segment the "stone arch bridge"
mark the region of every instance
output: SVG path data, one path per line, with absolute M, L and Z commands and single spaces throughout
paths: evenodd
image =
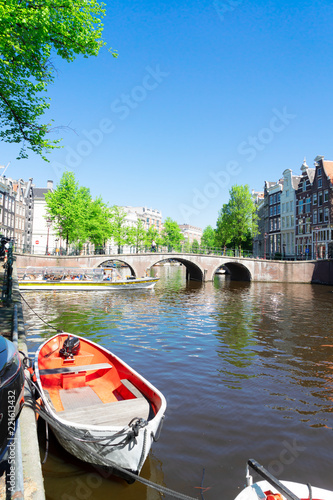
M 72 256 L 52 256 L 21 254 L 16 254 L 16 268 L 25 268 L 29 266 L 40 267 L 66 267 L 95 268 L 103 265 L 108 261 L 117 260 L 129 266 L 134 277 L 143 277 L 154 265 L 171 259 L 181 263 L 186 267 L 186 276 L 187 280 L 212 281 L 216 272 L 222 267 L 232 280 L 247 281 L 304 283 L 316 283 L 333 284 L 333 261 L 329 260 L 321 261 L 272 261 L 260 259 L 232 257 L 217 255 L 189 254 L 173 253 L 154 253 Z

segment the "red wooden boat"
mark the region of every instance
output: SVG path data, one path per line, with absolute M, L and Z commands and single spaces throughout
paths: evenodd
M 150 383 L 110 351 L 84 338 L 62 333 L 54 336 L 42 344 L 35 355 L 35 371 L 38 387 L 44 408 L 51 420 L 51 426 L 60 444 L 69 452 L 84 461 L 108 467 L 120 467 L 135 474 L 139 474 L 153 441 L 158 439 L 166 408 L 166 401 L 163 395 Z

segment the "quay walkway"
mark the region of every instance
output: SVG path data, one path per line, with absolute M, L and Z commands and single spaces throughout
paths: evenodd
M 36 500 L 45 500 L 45 495 L 37 433 L 37 427 L 35 413 L 31 408 L 24 406 L 19 418 L 19 427 L 14 440 L 20 440 L 15 443 L 15 462 L 9 466 L 10 477 L 15 474 L 17 487 L 15 491 L 6 490 L 6 475 L 4 471 L 0 478 L 0 499 L 4 499 L 9 500 L 13 499 Z M 13 340 L 13 334 L 15 329 L 18 337 L 18 349 L 28 356 L 21 298 L 18 287 L 15 262 L 14 262 L 12 281 L 12 294 L 10 300 L 0 300 L 0 314 L 1 334 L 10 340 Z M 4 274 L 3 262 L 0 261 L 0 294 L 3 289 L 4 283 Z M 25 399 L 31 397 L 30 391 L 26 383 L 25 392 Z

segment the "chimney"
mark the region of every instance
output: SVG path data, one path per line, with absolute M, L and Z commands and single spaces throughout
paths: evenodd
M 53 190 L 53 182 L 52 180 L 48 180 L 47 183 L 47 189 L 52 190 Z

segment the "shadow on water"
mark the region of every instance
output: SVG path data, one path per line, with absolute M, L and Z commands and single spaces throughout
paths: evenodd
M 84 499 L 95 500 L 110 497 L 110 491 L 112 491 L 112 498 L 134 500 L 138 498 L 146 500 L 156 500 L 161 498 L 160 494 L 155 490 L 147 487 L 138 482 L 130 485 L 123 480 L 111 474 L 108 470 L 83 462 L 69 454 L 59 445 L 52 431 L 49 431 L 49 444 L 46 463 L 43 466 L 44 481 L 47 500 L 71 500 Z M 142 469 L 141 475 L 147 479 L 160 485 L 164 485 L 162 465 L 151 452 Z M 44 421 L 39 421 L 38 426 L 38 434 L 40 445 L 40 451 L 42 460 L 44 459 L 46 450 L 45 443 L 45 437 L 46 433 Z

